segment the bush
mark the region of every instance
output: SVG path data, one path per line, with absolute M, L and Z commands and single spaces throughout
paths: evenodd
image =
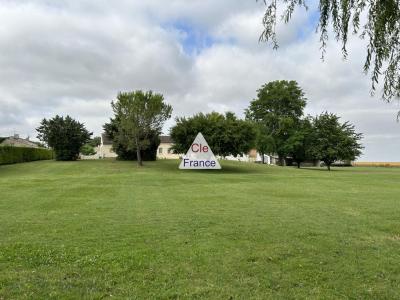
M 49 160 L 55 158 L 52 150 L 37 148 L 18 147 L 10 146 L 4 146 L 0 148 L 0 165 L 27 162 L 41 160 Z
M 95 149 L 94 148 L 91 144 L 88 143 L 88 144 L 83 145 L 80 150 L 80 153 L 86 156 L 88 156 L 95 155 L 96 153 Z

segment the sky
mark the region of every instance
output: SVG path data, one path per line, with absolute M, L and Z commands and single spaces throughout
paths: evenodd
M 111 103 L 120 91 L 151 90 L 162 94 L 174 110 L 173 117 L 163 128 L 166 135 L 176 116 L 190 116 L 199 112 L 235 112 L 240 118 L 263 84 L 275 80 L 296 80 L 308 99 L 305 113 L 314 116 L 326 111 L 334 113 L 355 125 L 358 132 L 364 133 L 363 144 L 365 148 L 360 161 L 400 161 L 400 124 L 395 120 L 400 107 L 398 100 L 388 104 L 379 98 L 380 91 L 371 97 L 369 76 L 361 72 L 366 54 L 365 42 L 355 36 L 350 38 L 348 59 L 344 61 L 339 46 L 331 35 L 324 61 L 321 60 L 319 37 L 314 31 L 318 16 L 315 3 L 311 2 L 309 10 L 298 9 L 289 24 L 277 24 L 279 50 L 273 50 L 271 45 L 257 41 L 262 31 L 263 1 L 247 0 L 145 0 L 90 0 L 17 0 L 0 0 L 0 137 L 16 133 L 36 139 L 36 129 L 43 118 L 50 118 L 56 115 L 69 115 L 83 123 L 97 136 L 102 132 L 102 125 L 112 117 Z

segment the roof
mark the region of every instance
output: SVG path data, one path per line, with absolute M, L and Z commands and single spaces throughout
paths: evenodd
M 103 146 L 104 145 L 112 145 L 113 143 L 113 142 L 109 135 L 105 133 L 102 133 L 101 138 Z
M 167 143 L 172 144 L 173 142 L 171 136 L 161 136 L 159 137 L 160 139 L 160 143 Z
M 1 143 L 0 144 L 4 146 L 8 145 L 10 146 L 25 147 L 34 148 L 38 148 L 40 147 L 36 144 L 32 142 L 27 139 L 24 139 L 16 137 L 11 137 L 7 138 Z

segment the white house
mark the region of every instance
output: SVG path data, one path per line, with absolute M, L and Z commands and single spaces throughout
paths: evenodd
M 103 133 L 101 136 L 101 143 L 99 147 L 98 152 L 99 158 L 115 158 L 118 156 L 117 155 L 112 148 L 113 141 L 111 139 L 106 133 Z

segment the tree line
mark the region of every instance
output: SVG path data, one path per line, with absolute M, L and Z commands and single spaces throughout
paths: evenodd
M 293 161 L 300 167 L 301 163 L 307 160 L 322 160 L 329 169 L 334 162 L 340 160 L 353 160 L 361 154 L 362 147 L 360 143 L 363 134 L 356 133 L 354 126 L 348 122 L 341 122 L 339 117 L 334 114 L 325 112 L 315 117 L 303 116 L 307 100 L 302 90 L 295 81 L 280 80 L 267 83 L 258 90 L 256 98 L 252 100 L 245 112 L 245 118 L 241 119 L 231 112 L 223 114 L 216 112 L 196 114 L 190 117 L 176 117 L 176 124 L 169 130 L 174 144 L 173 149 L 175 153 L 186 153 L 198 132 L 202 132 L 215 154 L 223 157 L 233 155 L 247 154 L 251 149 L 256 149 L 264 159 L 264 154 L 277 154 L 281 165 L 286 165 Z M 172 107 L 164 101 L 163 95 L 150 91 L 146 92 L 138 91 L 119 93 L 111 105 L 115 115 L 102 127 L 113 141 L 113 147 L 119 159 L 134 160 L 141 166 L 145 160 L 155 160 L 162 127 L 172 114 Z M 49 120 L 43 119 L 37 130 L 39 139 L 53 149 L 57 160 L 77 160 L 81 151 L 90 152 L 90 148 L 99 143 L 98 138 L 91 139 L 92 133 L 88 132 L 84 125 L 68 116 L 64 117 L 57 116 Z

